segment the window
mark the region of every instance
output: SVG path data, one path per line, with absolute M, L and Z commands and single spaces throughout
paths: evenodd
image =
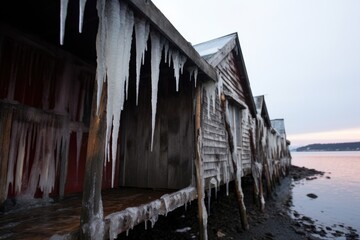
M 230 125 L 234 140 L 234 143 L 238 151 L 241 150 L 242 143 L 241 124 L 241 119 L 242 121 L 241 114 L 241 110 L 238 106 L 231 104 L 229 104 L 229 115 Z

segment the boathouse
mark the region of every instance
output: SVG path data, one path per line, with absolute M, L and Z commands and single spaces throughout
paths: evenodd
M 142 222 L 155 224 L 159 215 L 163 215 L 197 198 L 201 239 L 207 239 L 207 213 L 204 202 L 205 190 L 211 195 L 211 189 L 235 180 L 243 227 L 247 228 L 246 212 L 241 189 L 241 177 L 251 173 L 253 152 L 251 146 L 256 110 L 237 34 L 233 34 L 192 47 L 179 33 L 150 0 L 113 0 L 47 1 L 5 1 L 0 10 L 0 203 L 3 211 L 0 234 L 9 238 L 17 238 L 114 239 L 119 234 Z M 17 225 L 12 224 L 13 219 L 21 219 Z M 31 219 L 27 210 L 31 206 Z

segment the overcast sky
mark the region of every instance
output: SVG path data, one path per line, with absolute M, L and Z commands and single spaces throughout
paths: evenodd
M 284 118 L 287 134 L 293 146 L 319 142 L 360 141 L 360 0 L 230 0 L 153 0 L 154 4 L 160 9 L 184 37 L 188 41 L 195 44 L 235 32 L 238 33 L 250 82 L 254 96 L 259 95 L 265 95 L 270 118 Z

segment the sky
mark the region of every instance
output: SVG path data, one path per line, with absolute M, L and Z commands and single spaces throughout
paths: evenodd
M 194 44 L 209 40 L 232 33 L 237 32 L 242 50 L 253 95 L 264 95 L 271 120 L 279 117 L 284 119 L 288 139 L 292 142 L 292 146 L 301 146 L 313 143 L 323 143 L 360 141 L 360 1 L 355 0 L 206 0 L 153 0 L 153 2 L 170 21 L 186 40 Z

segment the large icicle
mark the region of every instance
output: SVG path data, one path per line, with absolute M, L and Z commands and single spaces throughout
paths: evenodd
M 151 152 L 153 149 L 153 147 L 154 133 L 156 116 L 157 100 L 158 85 L 159 79 L 160 65 L 164 41 L 162 41 L 161 37 L 157 32 L 153 31 L 150 33 L 151 37 L 151 87 L 152 89 L 151 94 L 152 116 L 152 122 L 151 143 Z
M 138 105 L 139 84 L 140 80 L 140 71 L 141 67 L 144 63 L 145 56 L 145 52 L 147 49 L 147 42 L 149 34 L 150 28 L 149 24 L 147 23 L 145 19 L 141 19 L 137 18 L 135 20 L 135 25 L 136 45 L 136 105 Z
M 67 12 L 68 4 L 68 0 L 61 0 L 60 15 L 60 44 L 63 45 L 64 36 L 65 32 L 65 28 Z
M 107 91 L 108 95 L 107 110 L 107 129 L 106 134 L 107 144 L 105 152 L 108 159 L 112 160 L 112 188 L 114 183 L 116 156 L 121 113 L 125 99 L 124 92 L 127 96 L 128 81 L 129 77 L 129 66 L 131 51 L 132 36 L 134 24 L 134 16 L 132 12 L 124 2 L 120 4 L 118 0 L 107 1 L 105 12 L 108 33 L 105 44 L 106 50 L 105 56 L 108 81 L 108 86 Z M 109 156 L 110 142 L 110 136 L 112 136 L 111 143 L 111 156 Z
M 106 37 L 107 31 L 106 27 L 105 6 L 106 0 L 101 0 L 97 1 L 97 6 L 99 21 L 98 31 L 96 39 L 96 43 L 97 63 L 96 75 L 97 89 L 97 113 L 98 113 L 100 102 L 103 86 L 103 84 L 106 79 L 106 57 L 105 59 L 106 50 L 105 52 L 106 46 Z

